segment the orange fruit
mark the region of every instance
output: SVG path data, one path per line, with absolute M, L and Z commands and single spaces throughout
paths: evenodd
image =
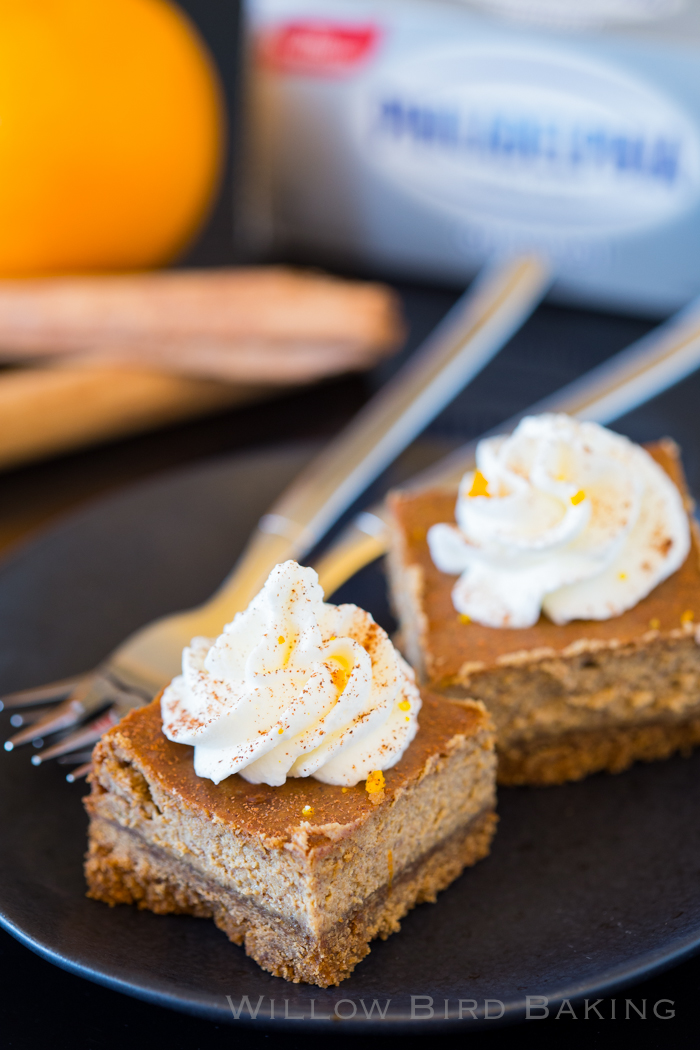
M 183 248 L 202 222 L 217 184 L 221 165 L 224 116 L 222 96 L 214 67 L 202 41 L 182 12 L 165 0 L 0 0 L 0 277 L 147 268 L 165 262 Z

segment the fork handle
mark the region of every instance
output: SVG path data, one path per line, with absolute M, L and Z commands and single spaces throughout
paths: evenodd
M 379 391 L 335 440 L 307 466 L 260 522 L 237 565 L 206 608 L 213 634 L 237 611 L 244 608 L 259 590 L 274 565 L 289 558 L 302 559 L 364 490 L 484 366 L 489 362 L 531 313 L 549 287 L 549 270 L 541 258 L 524 256 L 491 266 L 466 292 L 411 360 Z

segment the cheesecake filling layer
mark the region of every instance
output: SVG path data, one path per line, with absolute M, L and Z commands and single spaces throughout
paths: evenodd
M 595 423 L 581 423 L 565 415 L 546 415 L 525 418 L 511 435 L 483 440 L 476 449 L 477 470 L 464 476 L 455 507 L 456 526 L 445 523 L 433 525 L 427 534 L 432 559 L 439 571 L 460 575 L 451 595 L 457 612 L 482 625 L 499 628 L 525 628 L 536 624 L 542 611 L 557 625 L 577 619 L 607 620 L 631 608 L 684 563 L 690 548 L 689 525 L 681 494 L 660 466 L 643 448 Z
M 194 771 L 217 784 L 235 772 L 251 783 L 281 786 L 288 777 L 313 777 L 327 784 L 353 786 L 373 773 L 395 766 L 417 732 L 421 702 L 413 672 L 369 613 L 353 605 L 336 606 L 326 603 L 315 572 L 290 561 L 275 567 L 264 586 L 245 611 L 236 615 L 217 640 L 196 637 L 184 651 L 182 672 L 164 692 L 162 700 L 163 732 L 172 741 L 194 746 Z

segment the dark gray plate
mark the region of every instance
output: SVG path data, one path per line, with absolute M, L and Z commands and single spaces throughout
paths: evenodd
M 141 998 L 222 1021 L 233 1019 L 228 1000 L 238 1009 L 244 995 L 258 1012 L 256 1025 L 324 1026 L 400 1028 L 414 1016 L 446 1026 L 476 1001 L 476 1018 L 503 1013 L 504 1020 L 524 1017 L 526 996 L 546 996 L 549 1000 L 600 995 L 682 959 L 700 946 L 700 756 L 638 767 L 619 777 L 601 776 L 557 789 L 509 789 L 500 792 L 501 823 L 491 856 L 461 878 L 432 905 L 419 906 L 405 919 L 401 933 L 374 945 L 371 954 L 338 990 L 290 985 L 263 972 L 209 922 L 186 917 L 160 917 L 128 907 L 112 909 L 85 899 L 81 868 L 86 823 L 80 800 L 85 787 L 66 785 L 57 764 L 34 770 L 25 749 L 0 758 L 0 922 L 26 945 L 66 969 Z M 202 601 L 223 577 L 259 516 L 309 454 L 294 448 L 229 459 L 138 487 L 79 514 L 25 549 L 0 571 L 0 691 L 23 687 L 92 666 L 131 630 L 160 614 Z M 342 597 L 368 606 L 385 619 L 380 571 L 375 565 L 345 587 Z M 323 1021 L 333 1013 L 348 1020 Z

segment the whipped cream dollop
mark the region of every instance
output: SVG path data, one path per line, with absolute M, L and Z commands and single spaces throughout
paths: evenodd
M 690 530 L 681 494 L 665 472 L 645 450 L 624 437 L 592 422 L 582 423 L 564 415 L 547 414 L 523 419 L 512 434 L 481 440 L 476 451 L 477 471 L 468 473 L 461 481 L 456 507 L 456 525 L 436 524 L 427 532 L 432 561 L 443 572 L 461 575 L 451 592 L 456 611 L 490 627 L 527 627 L 536 623 L 542 609 L 554 623 L 563 624 L 575 619 L 607 620 L 632 607 L 684 563 L 690 548 Z
M 283 784 L 287 777 L 312 776 L 325 783 L 350 786 L 397 763 L 417 732 L 421 702 L 413 672 L 371 615 L 357 606 L 325 604 L 316 571 L 291 561 L 275 566 L 263 588 L 244 612 L 238 613 L 217 639 L 195 638 L 183 653 L 182 673 L 165 689 L 161 704 L 164 734 L 173 741 L 194 746 L 194 772 L 218 783 L 235 772 L 251 783 Z

